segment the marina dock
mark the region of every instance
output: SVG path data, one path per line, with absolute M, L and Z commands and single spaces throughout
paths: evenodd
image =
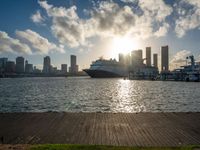
M 195 145 L 200 144 L 200 113 L 115 113 L 60 113 L 49 112 L 47 113 L 0 113 L 0 144 L 41 144 L 48 143 L 83 144 L 104 145 L 127 146 L 172 146 Z

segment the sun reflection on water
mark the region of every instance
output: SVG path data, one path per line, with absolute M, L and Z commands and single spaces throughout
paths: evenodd
M 140 95 L 138 92 L 138 90 L 142 91 L 141 90 L 143 89 L 139 89 L 138 88 L 137 84 L 133 84 L 132 81 L 128 80 L 119 79 L 117 83 L 117 90 L 115 96 L 113 97 L 114 99 L 114 103 L 112 103 L 112 107 L 113 111 L 117 110 L 117 111 L 121 110 L 123 112 L 139 112 L 147 110 L 145 109 L 145 104 L 141 104 L 140 100 L 141 100 L 143 95 Z

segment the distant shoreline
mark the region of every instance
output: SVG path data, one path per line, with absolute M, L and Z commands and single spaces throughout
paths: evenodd
M 81 76 L 79 77 L 84 76 L 89 76 L 87 75 L 60 75 L 48 74 L 50 75 L 46 74 L 29 74 L 25 75 L 27 74 L 21 75 L 17 74 L 11 75 L 1 75 L 0 73 L 0 78 L 19 78 L 34 77 L 77 77 Z

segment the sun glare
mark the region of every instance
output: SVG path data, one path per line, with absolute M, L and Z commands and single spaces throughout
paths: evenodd
M 134 40 L 133 38 L 127 37 L 115 37 L 112 42 L 112 55 L 113 57 L 117 57 L 119 53 L 127 54 L 133 50 L 136 49 L 138 49 L 138 41 Z

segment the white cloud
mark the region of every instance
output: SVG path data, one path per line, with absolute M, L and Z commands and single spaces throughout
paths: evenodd
M 91 11 L 91 17 L 88 21 L 87 19 L 87 24 L 92 24 L 92 28 L 94 33 L 95 34 L 102 36 L 102 35 L 107 36 L 125 35 L 131 33 L 131 31 L 135 25 L 136 19 L 138 19 L 138 18 L 133 12 L 131 8 L 132 7 L 127 6 L 121 7 L 117 4 L 113 2 L 106 1 L 102 1 L 99 5 L 98 7 Z
M 52 24 L 51 28 L 53 35 L 57 38 L 60 43 L 64 44 L 68 43 L 66 44 L 71 47 L 76 47 L 83 44 L 83 43 L 85 39 L 83 34 L 84 34 L 83 24 L 81 20 L 78 16 L 76 12 L 77 9 L 76 6 L 73 6 L 68 9 L 67 9 L 64 7 L 53 7 L 53 5 L 49 5 L 46 1 L 39 1 L 40 6 L 45 9 L 48 15 L 48 16 L 52 18 Z
M 89 18 L 85 19 L 80 18 L 77 13 L 77 7 L 73 6 L 69 8 L 61 7 L 56 7 L 47 3 L 47 1 L 38 1 L 41 7 L 45 9 L 48 15 L 52 20 L 51 30 L 53 34 L 58 40 L 61 43 L 67 45 L 71 47 L 86 46 L 88 43 L 88 39 L 95 37 L 106 38 L 104 37 L 125 36 L 131 36 L 137 38 L 144 38 L 165 36 L 167 34 L 169 27 L 168 23 L 166 21 L 166 17 L 172 13 L 172 8 L 165 4 L 163 0 L 140 0 L 138 4 L 143 13 L 140 15 L 134 12 L 132 7 L 127 5 L 123 6 L 120 6 L 116 3 L 112 1 L 101 1 L 96 4 L 94 8 L 86 11 L 89 12 Z
M 25 43 L 31 47 L 34 53 L 41 54 L 47 54 L 52 51 L 57 51 L 63 53 L 64 51 L 64 46 L 62 45 L 58 46 L 53 43 L 49 42 L 48 39 L 47 39 L 43 37 L 37 33 L 29 29 L 28 29 L 24 31 L 16 31 L 16 34 L 18 38 L 19 38 L 21 42 Z
M 134 3 L 138 1 L 139 0 L 121 0 L 122 2 L 127 3 Z
M 169 29 L 169 24 L 168 23 L 164 23 L 162 27 L 161 25 L 158 30 L 154 33 L 155 36 L 160 37 L 165 36 L 167 33 Z
M 20 42 L 18 39 L 11 38 L 6 32 L 0 31 L 0 53 L 3 52 L 19 53 L 24 54 L 30 54 L 32 53 L 31 50 L 28 45 L 25 44 Z
M 36 23 L 40 24 L 44 21 L 46 20 L 41 16 L 41 15 L 40 11 L 35 11 L 37 12 L 30 17 L 33 22 Z
M 60 44 L 58 47 L 56 44 L 55 44 L 48 41 L 48 40 L 37 33 L 29 29 L 28 30 L 22 31 L 16 31 L 16 34 L 18 38 L 13 38 L 9 36 L 6 32 L 0 31 L 0 53 L 5 52 L 15 53 L 26 54 L 47 54 L 50 52 L 59 52 L 64 53 L 64 46 Z
M 175 5 L 175 8 L 178 14 L 178 18 L 175 23 L 175 31 L 178 37 L 183 37 L 186 33 L 186 32 L 191 30 L 193 29 L 200 28 L 200 1 L 198 0 L 183 0 L 181 1 Z
M 191 55 L 191 51 L 186 50 L 182 50 L 178 52 L 172 57 L 172 58 L 170 62 L 170 68 L 173 69 L 174 69 L 181 66 L 181 65 L 185 65 L 186 63 L 186 57 L 190 56 Z
M 200 63 L 200 54 L 196 59 L 196 61 Z
M 172 12 L 173 11 L 171 7 L 172 6 L 167 5 L 163 0 L 139 0 L 139 6 L 142 10 L 143 11 L 143 15 L 140 16 L 137 23 L 135 23 L 139 26 L 136 28 L 139 28 L 142 36 L 146 35 L 145 39 L 146 38 L 153 36 L 159 37 L 161 36 L 165 36 L 167 33 L 169 28 L 169 24 L 166 21 L 167 16 L 169 16 Z

